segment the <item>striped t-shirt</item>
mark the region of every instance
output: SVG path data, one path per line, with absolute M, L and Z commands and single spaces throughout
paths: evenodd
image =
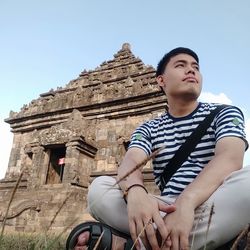
M 160 176 L 169 161 L 175 154 L 178 149 L 186 140 L 203 119 L 209 114 L 211 110 L 215 109 L 220 104 L 208 103 L 199 103 L 198 107 L 193 112 L 187 116 L 179 118 L 175 118 L 168 113 L 163 114 L 162 116 L 144 123 L 136 129 L 131 138 L 129 148 L 136 147 L 143 149 L 148 156 L 154 151 L 164 146 L 167 146 L 162 150 L 160 151 L 153 161 L 153 167 L 156 185 L 160 185 Z M 194 179 L 211 159 L 214 155 L 215 145 L 218 140 L 224 137 L 232 136 L 241 138 L 246 142 L 246 150 L 248 146 L 244 129 L 244 118 L 240 109 L 233 106 L 228 106 L 217 114 L 207 131 L 192 153 L 188 157 L 166 185 L 161 195 L 179 195 L 185 187 L 194 180 Z

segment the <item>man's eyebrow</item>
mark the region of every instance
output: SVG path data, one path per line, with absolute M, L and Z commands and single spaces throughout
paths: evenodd
M 199 62 L 198 64 L 195 60 L 194 62 L 191 63 L 198 66 L 199 66 Z
M 174 64 L 181 63 L 188 63 L 186 60 L 180 59 L 176 61 L 175 60 Z M 190 64 L 199 66 L 199 64 L 195 61 L 194 61 Z
M 187 61 L 182 59 L 180 59 L 176 61 L 175 60 L 174 64 L 181 63 L 187 63 Z

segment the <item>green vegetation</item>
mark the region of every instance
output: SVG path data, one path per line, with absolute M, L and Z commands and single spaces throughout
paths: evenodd
M 55 235 L 52 234 L 48 236 L 35 234 L 30 234 L 21 233 L 17 234 L 5 234 L 0 240 L 0 250 L 61 250 L 65 249 L 65 243 L 66 239 L 64 237 Z

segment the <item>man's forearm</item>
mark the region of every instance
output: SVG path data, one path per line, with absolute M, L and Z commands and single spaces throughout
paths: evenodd
M 118 172 L 117 176 L 118 180 L 123 180 L 119 182 L 120 187 L 124 190 L 130 186 L 134 184 L 142 184 L 143 186 L 143 178 L 142 169 L 140 168 L 134 171 L 131 171 L 146 158 L 146 154 L 141 150 L 136 148 L 129 151 L 128 151 L 124 158 L 124 159 L 121 164 L 118 168 Z M 123 177 L 127 175 L 129 173 L 130 173 L 127 177 L 123 179 Z
M 226 137 L 218 141 L 215 151 L 215 155 L 212 160 L 208 163 L 198 176 L 190 183 L 180 195 L 176 201 L 177 205 L 179 203 L 183 203 L 188 202 L 195 209 L 209 198 L 214 191 L 219 187 L 227 176 L 234 171 L 238 170 L 242 167 L 245 148 L 245 143 L 240 138 L 232 137 Z
M 196 208 L 208 199 L 215 190 L 221 185 L 227 175 L 228 176 L 231 172 L 240 169 L 240 164 L 236 164 L 235 162 L 230 161 L 227 157 L 223 156 L 219 156 L 211 160 L 207 165 L 191 184 L 189 184 L 186 188 L 181 194 L 176 201 L 176 205 L 179 203 L 184 203 L 188 202 L 194 209 Z

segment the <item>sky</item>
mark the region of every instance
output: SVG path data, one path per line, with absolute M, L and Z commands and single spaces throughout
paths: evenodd
M 146 64 L 155 67 L 163 55 L 170 50 L 179 46 L 188 47 L 196 51 L 200 59 L 200 65 L 203 76 L 203 89 L 200 100 L 207 101 L 219 102 L 235 105 L 241 108 L 245 117 L 247 138 L 250 142 L 250 97 L 248 92 L 250 65 L 250 33 L 249 29 L 250 17 L 250 0 L 191 0 L 187 1 L 157 0 L 109 0 L 103 1 L 99 0 L 45 0 L 41 1 L 31 0 L 12 0 L 8 1 L 0 0 L 0 81 L 1 87 L 0 110 L 0 178 L 4 177 L 7 168 L 13 136 L 9 125 L 3 121 L 9 117 L 10 110 L 18 112 L 24 104 L 29 104 L 33 99 L 37 99 L 40 94 L 59 87 L 63 87 L 71 80 L 76 78 L 84 69 L 93 70 L 103 62 L 112 59 L 114 54 L 121 49 L 123 43 L 130 43 L 132 52 Z M 247 150 L 243 165 L 250 165 L 250 154 Z

